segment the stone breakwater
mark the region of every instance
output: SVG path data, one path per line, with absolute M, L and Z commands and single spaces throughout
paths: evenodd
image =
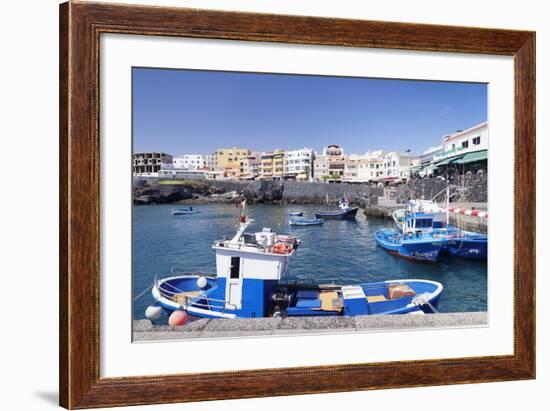
M 233 202 L 239 201 L 244 198 L 251 204 L 267 203 L 272 204 L 325 204 L 328 195 L 329 203 L 336 204 L 341 197 L 346 196 L 350 199 L 352 203 L 363 207 L 372 204 L 376 204 L 378 197 L 383 195 L 383 189 L 373 184 L 335 184 L 286 181 L 252 181 L 242 182 L 236 181 L 182 180 L 165 182 L 152 179 L 144 180 L 134 180 L 133 196 L 135 204 L 163 204 L 184 202 L 188 203 Z
M 487 203 L 487 178 L 486 174 L 460 176 L 456 181 L 449 182 L 436 178 L 418 179 L 392 186 L 383 187 L 374 183 L 363 183 L 359 184 L 282 181 L 240 181 L 218 180 L 179 180 L 135 179 L 133 188 L 134 204 L 162 204 L 183 202 L 192 203 L 225 202 L 235 202 L 245 198 L 249 203 L 256 204 L 266 203 L 271 204 L 325 204 L 328 196 L 329 203 L 336 204 L 341 197 L 347 196 L 353 204 L 364 208 L 378 206 L 379 198 L 401 206 L 410 198 L 420 198 L 431 199 L 436 196 L 440 203 L 445 201 L 446 187 L 450 186 L 450 202 Z

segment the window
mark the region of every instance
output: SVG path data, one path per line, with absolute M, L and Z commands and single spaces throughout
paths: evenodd
M 240 275 L 240 257 L 231 257 L 230 276 L 231 279 L 238 279 Z
M 474 146 L 475 145 L 480 145 L 480 136 L 473 138 L 472 142 Z
M 469 144 L 469 142 L 467 141 L 463 141 L 462 144 L 462 148 L 468 148 Z

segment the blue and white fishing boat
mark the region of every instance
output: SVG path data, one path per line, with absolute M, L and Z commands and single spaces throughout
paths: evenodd
M 317 218 L 313 219 L 299 218 L 290 218 L 289 221 L 289 225 L 294 226 L 304 226 L 321 225 L 325 222 L 323 221 L 325 220 Z
M 215 241 L 212 247 L 216 254 L 216 274 L 190 273 L 177 274 L 162 279 L 156 278 L 152 287 L 152 293 L 155 303 L 146 310 L 146 317 L 156 320 L 163 313 L 170 314 L 177 310 L 183 310 L 194 317 L 219 318 L 287 316 L 351 316 L 385 314 L 428 313 L 437 312 L 437 307 L 443 287 L 440 283 L 426 280 L 406 279 L 351 285 L 308 285 L 282 281 L 289 268 L 290 260 L 301 243 L 295 236 L 275 234 L 270 228 L 251 234 L 245 232 L 251 221 L 245 217 L 241 217 L 241 222 L 236 234 L 232 239 Z
M 319 211 L 315 212 L 315 217 L 319 219 L 354 219 L 356 216 L 359 207 L 351 207 L 348 199 L 344 197 L 339 203 L 339 209 L 334 211 Z
M 480 260 L 487 259 L 487 249 L 488 239 L 487 235 L 463 230 L 453 226 L 447 226 L 440 229 L 434 229 L 434 235 L 444 239 L 445 243 L 441 250 L 451 255 L 467 259 Z
M 394 211 L 393 216 L 396 225 L 396 229 L 390 229 L 378 230 L 374 235 L 375 240 L 378 245 L 388 251 L 401 257 L 412 260 L 432 262 L 436 261 L 442 248 L 446 240 L 437 237 L 432 233 L 433 214 L 417 213 L 411 213 L 404 209 Z
M 173 216 L 180 215 L 186 215 L 197 214 L 200 212 L 197 210 L 193 210 L 193 207 L 190 206 L 190 207 L 179 209 L 172 209 L 171 211 Z
M 423 212 L 430 212 L 433 216 L 432 232 L 434 236 L 445 240 L 442 251 L 451 255 L 468 259 L 481 260 L 487 259 L 487 249 L 488 235 L 463 230 L 459 228 L 449 225 L 449 187 L 447 187 L 447 205 L 446 209 L 439 207 L 435 202 L 428 200 L 409 200 L 407 210 L 412 213 Z

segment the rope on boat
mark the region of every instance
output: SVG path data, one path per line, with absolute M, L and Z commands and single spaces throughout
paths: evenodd
M 419 306 L 426 305 L 431 309 L 433 313 L 439 313 L 439 311 L 433 306 L 429 300 L 429 294 L 428 296 L 424 294 L 416 295 L 412 301 L 415 305 Z
M 148 291 L 152 288 L 154 284 L 149 286 L 144 290 L 136 297 L 135 297 L 133 301 L 135 302 L 137 300 L 141 297 Z

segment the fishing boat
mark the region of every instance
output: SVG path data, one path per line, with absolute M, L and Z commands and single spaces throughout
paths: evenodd
M 488 239 L 487 235 L 464 230 L 450 225 L 449 222 L 449 187 L 446 187 L 446 197 L 447 205 L 446 209 L 439 207 L 434 201 L 428 200 L 409 200 L 408 205 L 408 211 L 413 213 L 418 212 L 429 212 L 434 216 L 432 226 L 432 232 L 434 236 L 445 240 L 442 251 L 451 255 L 467 259 L 482 260 L 487 258 L 487 247 Z
M 488 235 L 462 230 L 459 228 L 452 226 L 447 226 L 440 229 L 434 230 L 434 235 L 446 240 L 443 246 L 442 251 L 451 255 L 467 259 L 478 260 L 482 260 L 487 259 L 487 253 Z
M 318 219 L 354 219 L 356 216 L 359 207 L 351 207 L 348 199 L 344 197 L 338 204 L 339 209 L 334 211 L 319 211 L 315 212 L 315 217 Z
M 253 220 L 242 217 L 235 236 L 231 239 L 215 241 L 212 247 L 216 255 L 216 274 L 194 273 L 181 273 L 160 279 L 156 276 L 152 288 L 153 305 L 146 310 L 146 316 L 153 320 L 164 313 L 169 315 L 180 309 L 193 316 L 208 318 L 240 318 L 293 316 L 351 316 L 388 314 L 431 313 L 436 312 L 443 286 L 437 282 L 419 279 L 407 279 L 348 285 L 308 285 L 283 281 L 293 255 L 301 244 L 300 240 L 294 236 L 277 234 L 267 228 L 255 233 L 245 233 L 246 229 Z
M 200 212 L 197 210 L 193 210 L 193 207 L 186 207 L 188 208 L 178 209 L 172 209 L 171 211 L 173 216 L 180 215 L 184 215 L 197 214 Z
M 410 212 L 404 209 L 394 211 L 393 216 L 396 225 L 396 229 L 385 229 L 375 232 L 374 237 L 377 244 L 384 249 L 399 256 L 410 260 L 432 262 L 436 261 L 442 248 L 445 243 L 445 240 L 434 235 L 432 231 L 433 218 L 433 214 Z
M 408 201 L 407 206 L 410 211 L 423 213 L 432 214 L 433 218 L 432 228 L 442 228 L 446 226 L 446 222 L 447 210 L 439 206 L 436 202 L 432 200 L 420 199 L 412 199 Z
M 305 226 L 318 225 L 322 225 L 324 222 L 324 220 L 319 218 L 312 219 L 300 218 L 290 218 L 289 221 L 289 225 L 294 226 Z

